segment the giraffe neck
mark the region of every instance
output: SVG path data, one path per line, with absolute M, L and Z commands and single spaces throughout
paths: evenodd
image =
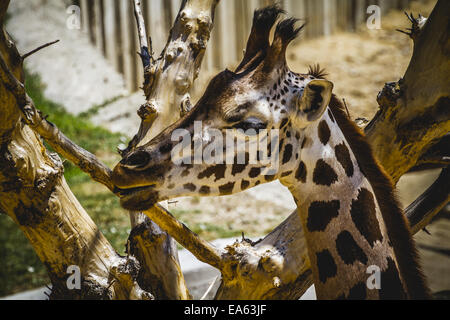
M 352 298 L 361 299 L 406 298 L 405 290 L 395 254 L 378 203 L 371 185 L 361 170 L 355 157 L 331 112 L 326 112 L 317 127 L 305 129 L 304 136 L 308 139 L 301 150 L 301 161 L 298 166 L 297 182 L 289 187 L 296 200 L 306 239 L 318 297 L 320 299 Z M 379 270 L 381 282 L 377 283 L 375 278 L 368 279 L 372 273 Z M 376 287 L 381 283 L 381 288 Z

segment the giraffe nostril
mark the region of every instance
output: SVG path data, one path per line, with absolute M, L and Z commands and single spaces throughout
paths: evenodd
M 122 164 L 127 166 L 139 168 L 146 166 L 149 163 L 151 159 L 150 155 L 146 152 L 142 151 L 138 151 L 133 153 L 121 161 Z

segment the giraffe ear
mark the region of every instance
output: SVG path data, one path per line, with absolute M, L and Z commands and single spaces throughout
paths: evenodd
M 313 122 L 320 118 L 325 111 L 330 102 L 332 95 L 333 87 L 334 87 L 333 83 L 327 80 L 313 80 L 308 83 L 304 90 L 302 97 L 299 99 L 298 106 L 309 122 Z
M 280 21 L 277 25 L 274 34 L 274 38 L 272 43 L 265 58 L 264 65 L 264 71 L 270 71 L 278 66 L 286 64 L 286 50 L 289 44 L 298 36 L 305 25 L 301 25 L 300 27 L 296 27 L 296 24 L 300 19 L 291 18 Z

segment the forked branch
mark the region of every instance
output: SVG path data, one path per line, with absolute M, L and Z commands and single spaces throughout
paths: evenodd
M 132 0 L 133 2 L 135 16 L 137 25 L 139 41 L 140 45 L 140 52 L 139 54 L 142 60 L 144 70 L 150 66 L 153 60 L 152 56 L 151 47 L 149 51 L 148 39 L 147 36 L 145 23 L 142 12 L 141 4 L 141 0 Z

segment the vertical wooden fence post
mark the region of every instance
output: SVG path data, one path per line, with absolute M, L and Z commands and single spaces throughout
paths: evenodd
M 256 0 L 222 0 L 219 5 L 215 25 L 201 71 L 210 75 L 212 71 L 220 70 L 226 67 L 231 68 L 239 61 L 242 56 L 251 27 L 254 10 L 280 1 L 289 16 L 294 16 L 308 22 L 307 27 L 303 32 L 304 37 L 312 38 L 331 35 L 337 31 L 354 31 L 365 22 L 367 15 L 366 10 L 369 5 L 374 4 L 381 6 L 383 15 L 393 8 L 406 10 L 411 0 Z M 129 0 L 78 0 L 81 7 L 83 32 L 88 33 L 92 42 L 124 76 L 127 87 L 131 92 L 137 90 L 143 79 L 143 73 L 142 66 L 137 54 L 138 42 L 133 9 Z M 142 0 L 143 10 L 147 25 L 147 32 L 152 38 L 154 52 L 158 55 L 165 45 L 169 30 L 179 11 L 182 0 Z

